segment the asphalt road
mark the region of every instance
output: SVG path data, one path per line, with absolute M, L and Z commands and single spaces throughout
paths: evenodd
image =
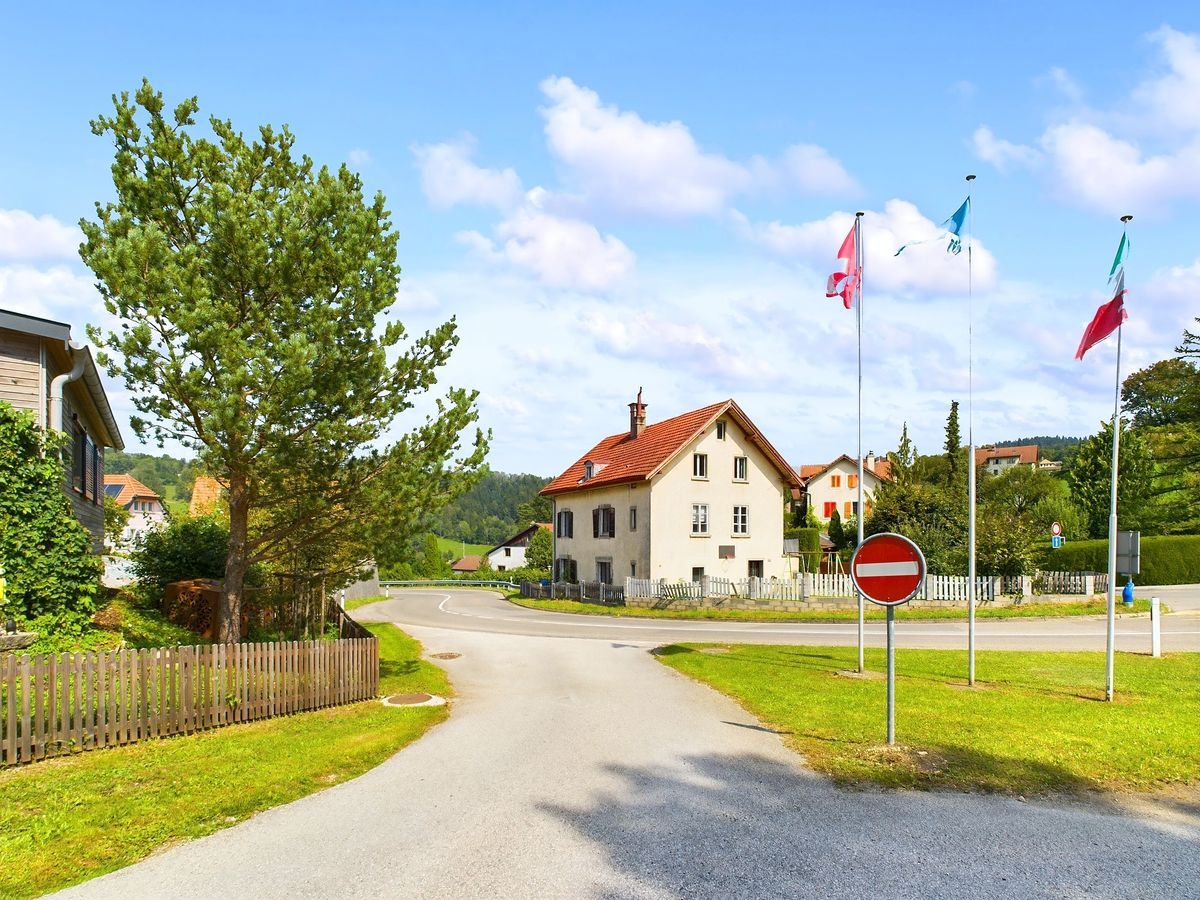
M 734 623 L 660 619 L 652 620 L 558 613 L 519 607 L 486 590 L 430 590 L 404 592 L 400 599 L 373 605 L 367 615 L 404 624 L 489 633 L 657 643 L 698 642 L 833 645 L 856 645 L 857 624 Z M 1102 616 L 1053 619 L 977 619 L 976 637 L 978 649 L 1104 650 L 1107 626 Z M 907 620 L 902 609 L 896 615 L 897 646 L 920 648 L 966 648 L 967 636 L 966 622 Z M 1163 651 L 1200 650 L 1200 615 L 1186 612 L 1162 617 Z M 1117 650 L 1149 653 L 1151 620 L 1144 616 L 1123 616 L 1117 620 Z M 867 623 L 864 629 L 868 646 L 884 646 L 887 639 L 883 622 Z
M 455 651 L 462 657 L 444 662 L 458 693 L 450 720 L 377 768 L 361 776 L 66 892 L 79 897 L 586 897 L 1187 897 L 1200 896 L 1200 826 L 1184 804 L 1144 818 L 1099 805 L 1035 802 L 979 795 L 838 790 L 805 769 L 800 758 L 732 701 L 656 663 L 643 633 L 617 641 L 577 623 L 591 640 L 506 633 L 515 623 L 461 613 L 484 609 L 478 593 L 412 594 L 359 610 L 362 618 L 396 621 L 422 641 L 428 653 Z M 470 622 L 470 627 L 429 627 L 430 617 L 440 623 Z M 522 619 L 529 628 L 555 627 Z

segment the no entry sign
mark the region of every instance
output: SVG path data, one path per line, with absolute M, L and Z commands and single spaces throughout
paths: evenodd
M 908 602 L 919 590 L 925 578 L 926 568 L 922 552 L 912 541 L 898 534 L 885 533 L 870 536 L 858 547 L 851 561 L 851 576 L 857 588 L 868 600 L 881 606 L 892 607 Z

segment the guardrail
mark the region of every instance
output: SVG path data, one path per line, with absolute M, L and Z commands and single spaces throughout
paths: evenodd
M 456 587 L 469 586 L 482 586 L 503 587 L 512 590 L 518 589 L 519 585 L 511 581 L 466 579 L 458 580 L 449 579 L 445 580 L 379 581 L 380 587 L 386 589 L 390 587 L 417 587 L 450 586 Z

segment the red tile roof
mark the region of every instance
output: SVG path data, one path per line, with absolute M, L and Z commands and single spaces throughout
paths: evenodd
M 718 417 L 727 413 L 743 428 L 749 438 L 773 463 L 789 486 L 799 486 L 798 476 L 733 400 L 726 400 L 647 426 L 637 438 L 632 437 L 628 431 L 606 437 L 539 492 L 549 496 L 575 491 L 648 480 Z M 586 483 L 583 479 L 584 464 L 590 460 L 598 469 Z
M 1037 463 L 1039 458 L 1039 445 L 1018 445 L 1009 447 L 993 448 L 978 448 L 975 453 L 976 465 L 982 465 L 993 459 L 999 459 L 1010 458 L 1014 456 L 1018 457 L 1018 464 L 1033 465 Z
M 461 572 L 471 572 L 476 571 L 480 568 L 481 558 L 479 555 L 467 555 L 458 560 L 451 566 L 452 571 Z
M 811 465 L 805 464 L 800 466 L 799 473 L 802 481 L 806 482 L 812 478 L 821 474 L 842 460 L 850 461 L 857 468 L 857 459 L 844 454 L 828 463 Z M 864 463 L 864 472 L 871 472 L 878 477 L 885 480 L 891 480 L 892 474 L 892 466 L 891 461 L 885 458 L 879 457 L 875 461 L 873 469 Z
M 136 498 L 162 500 L 158 494 L 132 476 L 127 474 L 119 475 L 104 475 L 104 482 L 107 496 L 112 496 L 121 506 L 127 506 Z M 110 486 L 120 489 L 114 492 L 107 490 Z

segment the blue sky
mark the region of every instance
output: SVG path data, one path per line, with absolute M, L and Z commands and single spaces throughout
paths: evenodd
M 263 122 L 291 125 L 302 151 L 331 166 L 347 161 L 387 197 L 399 232 L 404 279 L 393 314 L 417 331 L 457 314 L 463 340 L 443 382 L 480 388 L 483 420 L 495 433 L 492 465 L 501 470 L 556 474 L 601 436 L 625 427 L 626 405 L 643 385 L 652 421 L 732 395 L 793 463 L 823 461 L 854 448 L 854 319 L 822 291 L 853 210 L 866 210 L 864 438 L 868 449 L 892 448 L 905 420 L 922 450 L 936 450 L 950 399 L 966 402 L 966 262 L 930 245 L 890 257 L 898 242 L 926 235 L 962 201 L 966 173 L 975 173 L 975 435 L 980 442 L 1039 433 L 1090 433 L 1111 409 L 1112 347 L 1097 347 L 1080 363 L 1071 359 L 1081 331 L 1101 301 L 1123 211 L 1133 214 L 1126 371 L 1167 356 L 1200 308 L 1200 22 L 1185 4 L 993 4 L 992 8 L 862 4 L 859 16 L 833 5 L 533 4 L 417 6 L 292 4 L 257 11 L 217 4 L 183 10 L 157 4 L 11 11 L 0 47 L 0 117 L 0 306 L 84 324 L 106 319 L 72 248 L 74 223 L 109 194 L 110 147 L 86 123 L 145 75 L 172 101 L 198 94 L 202 108 L 250 129 Z M 131 410 L 119 384 L 111 385 L 118 412 Z

